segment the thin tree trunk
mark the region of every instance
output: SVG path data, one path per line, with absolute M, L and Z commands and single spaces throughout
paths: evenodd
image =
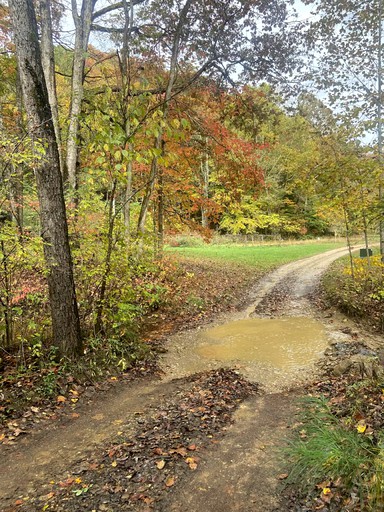
M 52 320 L 53 342 L 59 349 L 61 355 L 73 356 L 82 352 L 80 326 L 73 274 L 71 253 L 69 244 L 67 223 L 58 150 L 42 65 L 35 12 L 32 0 L 10 0 L 11 15 L 24 104 L 27 115 L 30 135 L 34 142 L 45 149 L 45 156 L 36 162 L 34 170 L 36 178 L 40 209 L 41 234 L 44 244 L 44 252 L 48 273 L 47 277 Z
M 201 209 L 202 219 L 202 228 L 208 228 L 208 217 L 206 204 L 209 198 L 209 179 L 210 175 L 209 162 L 209 157 L 207 149 L 204 154 L 204 160 L 201 164 L 201 171 L 203 183 L 203 204 Z M 207 138 L 206 140 L 206 147 L 207 145 Z
M 61 172 L 64 175 L 62 151 L 61 136 L 59 122 L 57 94 L 55 70 L 55 62 L 53 42 L 52 29 L 51 7 L 50 0 L 39 0 L 41 23 L 41 42 L 40 40 L 42 62 L 45 79 L 48 91 L 49 102 L 51 107 L 52 117 L 59 154 Z
M 24 177 L 24 164 L 12 165 L 11 175 L 9 177 L 9 195 L 11 211 L 13 217 L 17 225 L 20 238 L 22 241 L 23 233 L 23 199 Z M 19 74 L 18 73 L 16 85 L 16 102 L 18 110 L 18 113 L 16 121 L 18 130 L 20 134 L 25 133 L 25 127 L 23 121 L 23 111 L 22 92 Z
M 12 344 L 13 340 L 13 323 L 11 301 L 11 290 L 10 275 L 8 267 L 8 254 L 6 254 L 5 245 L 3 239 L 1 242 L 2 264 L 2 269 L 4 273 L 4 280 L 3 278 L 5 295 L 4 302 L 2 299 L 3 312 L 5 328 L 5 347 L 10 348 Z
M 84 75 L 85 61 L 87 52 L 93 12 L 96 0 L 83 0 L 80 15 L 78 14 L 76 0 L 72 0 L 72 14 L 75 26 L 75 45 L 72 70 L 71 102 L 69 118 L 69 126 L 67 144 L 67 153 L 66 164 L 69 182 L 72 192 L 76 192 L 78 183 L 77 168 L 79 120 L 82 108 Z
M 369 269 L 371 266 L 371 261 L 369 251 L 368 230 L 368 225 L 365 207 L 364 206 L 362 212 L 363 226 L 364 236 L 365 246 L 367 257 L 367 261 Z M 364 203 L 364 198 L 363 191 L 361 188 L 361 200 L 362 206 Z
M 130 239 L 131 233 L 131 204 L 133 192 L 132 186 L 133 180 L 133 163 L 131 159 L 127 164 L 127 168 L 126 175 L 127 181 L 125 191 L 124 208 L 123 213 L 124 211 L 124 216 L 125 236 L 128 244 Z M 133 145 L 129 142 L 129 152 L 131 153 L 133 150 Z
M 116 179 L 113 183 L 109 202 L 108 221 L 107 246 L 106 256 L 104 266 L 104 272 L 102 277 L 99 296 L 97 302 L 96 312 L 95 331 L 96 335 L 104 332 L 102 316 L 103 318 L 104 305 L 108 278 L 110 274 L 113 245 L 113 234 L 116 216 L 114 209 L 116 189 L 117 182 Z
M 127 181 L 125 189 L 125 193 L 123 213 L 124 217 L 125 235 L 128 246 L 131 233 L 131 204 L 133 192 L 133 162 L 131 158 L 133 151 L 133 144 L 130 139 L 131 133 L 131 122 L 129 108 L 129 102 L 133 100 L 130 96 L 130 51 L 129 44 L 131 40 L 133 27 L 134 7 L 133 1 L 128 5 L 126 0 L 123 0 L 124 17 L 125 21 L 123 39 L 123 45 L 121 55 L 121 72 L 124 96 L 124 102 L 126 106 L 125 115 L 126 115 L 125 124 L 125 132 L 127 139 L 129 155 L 129 160 L 126 169 L 126 175 Z
M 187 0 L 182 9 L 176 29 L 173 42 L 169 73 L 169 77 L 162 110 L 163 112 L 162 120 L 166 121 L 168 117 L 170 102 L 172 98 L 173 90 L 177 75 L 177 68 L 182 31 L 185 22 L 191 5 L 194 0 Z M 145 230 L 145 222 L 151 197 L 156 183 L 158 168 L 158 156 L 154 156 L 152 160 L 150 175 L 146 191 L 142 203 L 139 217 L 137 233 L 139 236 L 144 234 Z M 163 149 L 163 145 L 162 141 L 163 135 L 163 131 L 161 127 L 159 127 L 159 133 L 155 140 L 155 149 Z
M 383 44 L 382 37 L 383 33 L 382 28 L 383 4 L 383 0 L 379 0 L 378 23 L 378 62 L 377 85 L 378 89 L 377 108 L 377 114 L 378 118 L 377 122 L 378 152 L 378 163 L 381 169 L 383 162 L 382 156 L 383 151 L 382 132 L 382 42 Z M 381 213 L 379 224 L 380 246 L 380 252 L 382 261 L 384 262 L 384 219 Z M 384 174 L 382 170 L 379 185 L 379 200 L 381 204 L 381 210 L 384 199 L 384 195 L 383 182 Z
M 151 168 L 148 182 L 144 197 L 142 202 L 140 211 L 139 215 L 137 233 L 138 236 L 143 236 L 145 232 L 145 225 L 149 207 L 151 197 L 153 193 L 156 181 L 158 169 L 158 157 L 153 157 L 151 164 Z M 161 148 L 162 138 L 162 131 L 163 130 L 159 129 L 159 133 L 155 140 L 154 146 L 157 150 Z
M 160 167 L 158 177 L 158 193 L 157 216 L 157 257 L 161 259 L 163 254 L 164 238 L 164 193 L 163 172 Z
M 343 206 L 344 220 L 345 220 L 346 234 L 347 243 L 349 255 L 351 272 L 352 278 L 355 279 L 354 267 L 352 250 L 350 236 L 350 229 L 348 215 L 347 209 Z

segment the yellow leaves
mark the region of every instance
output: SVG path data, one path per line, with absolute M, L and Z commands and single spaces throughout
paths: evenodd
M 111 464 L 112 467 L 116 467 L 117 465 L 117 461 L 113 461 Z
M 322 493 L 325 495 L 327 495 L 331 494 L 332 491 L 331 490 L 329 487 L 325 487 L 322 489 Z
M 365 433 L 367 429 L 367 423 L 366 425 L 365 420 L 361 420 L 357 423 L 356 428 L 358 433 Z
M 188 465 L 191 470 L 196 470 L 197 468 L 197 458 L 193 457 L 187 457 L 185 460 L 185 461 Z
M 157 461 L 156 464 L 157 469 L 161 470 L 165 467 L 166 463 L 162 458 L 161 460 Z

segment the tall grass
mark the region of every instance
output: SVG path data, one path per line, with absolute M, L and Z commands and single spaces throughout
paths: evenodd
M 304 493 L 308 493 L 319 487 L 320 482 L 325 482 L 336 492 L 341 491 L 345 497 L 354 494 L 360 498 L 360 511 L 383 511 L 384 501 L 383 470 L 384 455 L 382 441 L 360 433 L 355 429 L 346 427 L 331 411 L 326 400 L 322 398 L 309 398 L 304 400 L 304 412 L 302 426 L 300 432 L 291 442 L 289 446 L 284 452 L 284 456 L 290 463 L 288 483 L 294 486 Z

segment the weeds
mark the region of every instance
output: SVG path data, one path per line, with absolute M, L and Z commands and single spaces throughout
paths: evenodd
M 329 504 L 328 510 L 342 511 L 353 510 L 376 512 L 384 508 L 384 435 L 382 429 L 374 431 L 366 426 L 365 421 L 356 422 L 356 418 L 338 416 L 327 399 L 323 397 L 312 397 L 303 400 L 303 412 L 299 429 L 284 453 L 288 457 L 290 468 L 287 482 L 300 496 L 307 496 L 307 502 L 311 500 L 314 511 L 321 505 Z

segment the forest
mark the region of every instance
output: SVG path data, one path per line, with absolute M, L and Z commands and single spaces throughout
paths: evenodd
M 1 212 L 1 310 L 2 346 L 7 350 L 22 345 L 35 352 L 47 344 L 68 357 L 83 352 L 83 339 L 90 337 L 129 337 L 137 318 L 154 305 L 161 291 L 151 284 L 150 273 L 159 273 L 165 243 L 177 244 L 177 235 L 195 232 L 208 241 L 215 234 L 255 234 L 286 238 L 302 238 L 376 232 L 380 223 L 381 179 L 379 138 L 368 144 L 367 134 L 378 133 L 381 124 L 375 104 L 375 79 L 358 64 L 381 52 L 377 32 L 379 12 L 365 5 L 356 6 L 356 16 L 364 21 L 366 33 L 357 35 L 352 22 L 345 26 L 345 35 L 337 33 L 340 20 L 349 14 L 342 1 L 337 15 L 322 2 L 313 2 L 318 14 L 303 20 L 288 1 L 215 2 L 135 2 L 102 3 L 85 0 L 79 6 L 58 2 L 12 2 L 1 5 Z M 334 46 L 341 43 L 345 66 Z M 331 47 L 326 34 L 335 36 Z
M 317 307 L 333 307 L 369 325 L 370 332 L 384 332 L 384 179 L 382 161 L 383 0 L 0 0 L 0 421 L 4 427 L 0 442 L 10 446 L 42 420 L 53 420 L 64 411 L 77 420 L 76 405 L 82 395 L 115 385 L 120 379 L 138 380 L 161 375 L 157 357 L 166 351 L 164 337 L 183 328 L 200 327 L 220 313 L 242 309 L 247 302 L 251 286 L 279 266 L 305 257 L 313 258 L 330 249 L 347 258 L 332 266 L 322 283 L 324 295 L 308 295 Z M 206 447 L 226 426 L 240 401 L 259 393 L 258 385 L 241 378 L 236 367 L 196 373 L 188 380 L 169 384 L 181 402 L 166 403 L 158 417 L 144 419 L 133 443 L 115 445 L 87 471 L 99 471 L 89 485 L 74 477 L 61 480 L 45 500 L 35 496 L 35 510 L 79 510 L 79 502 L 94 484 L 95 499 L 88 510 L 110 510 L 101 497 L 108 479 L 115 470 L 136 441 L 143 449 L 128 456 L 149 462 L 156 475 L 165 475 L 164 481 L 148 475 L 148 495 L 132 490 L 126 510 L 139 510 L 137 503 L 150 506 L 175 484 L 179 473 L 197 470 L 196 443 Z M 333 344 L 324 357 L 340 365 L 343 335 L 352 337 L 347 356 L 374 356 L 375 362 L 353 362 L 370 381 L 340 372 L 310 387 L 309 419 L 298 435 L 311 443 L 324 425 L 324 454 L 332 443 L 350 444 L 355 466 L 347 460 L 344 467 L 325 461 L 309 482 L 311 505 L 300 510 L 344 511 L 382 510 L 384 491 L 382 476 L 383 389 L 376 372 L 380 354 L 372 351 L 354 328 L 342 323 L 340 346 Z M 288 298 L 297 284 L 291 276 L 260 304 L 260 315 L 287 315 Z M 298 456 L 292 482 L 295 487 L 316 465 Z M 187 422 L 193 433 L 176 447 L 171 429 Z M 114 500 L 126 495 L 134 481 L 112 484 Z M 290 401 L 272 395 L 270 410 L 283 411 Z M 17 499 L 9 510 L 28 510 L 29 496 Z M 301 498 L 294 493 L 284 495 L 294 510 Z M 291 271 L 305 282 L 306 276 L 299 265 Z M 161 430 L 166 450 L 153 443 Z M 355 258 L 352 251 L 358 246 L 367 258 Z M 276 435 L 272 417 L 266 435 Z M 334 473 L 324 476 L 328 462 Z

